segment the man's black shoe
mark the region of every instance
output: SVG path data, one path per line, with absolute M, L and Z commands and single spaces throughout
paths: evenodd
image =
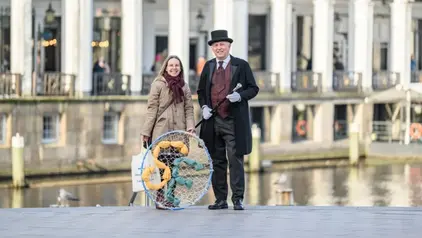
M 234 202 L 234 208 L 233 206 L 234 210 L 244 210 L 244 207 L 241 201 L 239 200 L 238 200 Z
M 223 209 L 227 209 L 228 207 L 228 205 L 226 201 L 220 200 L 222 201 L 217 201 L 213 204 L 208 206 L 208 209 L 213 210 Z

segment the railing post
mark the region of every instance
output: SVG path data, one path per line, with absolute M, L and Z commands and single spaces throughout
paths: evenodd
M 257 172 L 261 171 L 261 163 L 260 159 L 261 155 L 261 129 L 256 125 L 258 124 L 253 124 L 252 127 L 252 151 L 249 157 L 249 162 L 248 160 L 249 166 L 249 172 Z
M 292 206 L 294 205 L 294 201 L 293 190 L 289 188 L 287 189 L 279 189 L 276 191 L 277 197 L 278 203 L 277 201 L 277 206 Z
M 12 136 L 12 169 L 13 187 L 18 188 L 22 188 L 26 186 L 27 185 L 25 181 L 24 162 L 24 153 L 23 155 L 24 147 L 24 138 L 17 133 L 16 136 Z
M 357 165 L 357 164 L 359 160 L 360 153 L 359 152 L 359 125 L 356 123 L 351 123 L 349 129 L 350 127 L 349 134 L 349 161 L 351 165 Z

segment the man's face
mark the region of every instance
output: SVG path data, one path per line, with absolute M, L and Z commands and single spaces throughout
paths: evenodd
M 212 50 L 215 56 L 220 59 L 225 59 L 229 54 L 231 44 L 228 42 L 223 41 L 219 42 L 216 42 L 211 45 Z

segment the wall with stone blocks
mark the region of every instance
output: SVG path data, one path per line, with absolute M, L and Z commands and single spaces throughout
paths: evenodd
M 10 103 L 0 103 L 0 112 L 8 116 L 6 127 L 5 143 L 0 145 L 0 169 L 4 170 L 11 166 L 11 137 L 17 133 L 24 137 L 25 142 L 24 155 L 26 168 L 58 168 L 62 166 L 74 165 L 79 161 L 93 160 L 97 163 L 105 166 L 125 162 L 130 162 L 132 155 L 140 153 L 141 147 L 140 131 L 143 124 L 146 110 L 146 101 L 77 101 L 73 100 L 58 102 L 22 101 Z M 119 131 L 119 138 L 116 144 L 106 144 L 102 143 L 103 123 L 103 115 L 108 110 L 120 112 Z M 58 141 L 50 144 L 42 144 L 43 118 L 44 113 L 60 113 L 60 133 Z M 196 120 L 200 117 L 199 106 L 194 101 Z

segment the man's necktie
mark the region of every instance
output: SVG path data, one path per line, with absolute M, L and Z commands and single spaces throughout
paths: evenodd
M 223 61 L 219 61 L 218 63 L 219 65 L 218 70 L 223 69 L 223 64 L 224 62 Z

